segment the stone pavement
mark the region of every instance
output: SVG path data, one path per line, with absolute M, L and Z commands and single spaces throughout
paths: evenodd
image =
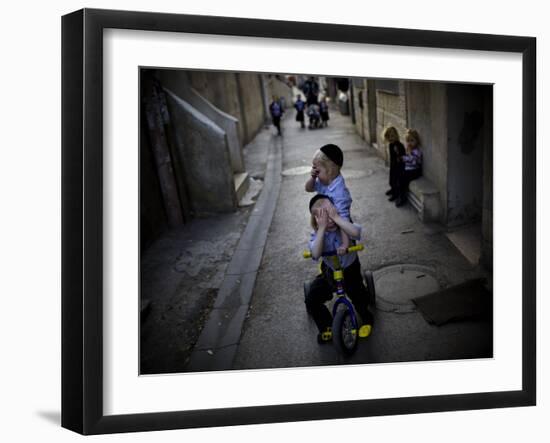
M 350 119 L 333 111 L 328 128 L 314 130 L 300 129 L 293 118 L 287 118 L 283 125 L 283 177 L 276 210 L 270 228 L 249 311 L 239 343 L 233 369 L 310 366 L 343 363 L 368 363 L 492 357 L 492 324 L 488 321 L 469 321 L 453 323 L 438 327 L 429 325 L 411 302 L 412 298 L 483 274 L 482 270 L 470 264 L 448 239 L 442 226 L 421 223 L 410 206 L 396 208 L 384 194 L 387 187 L 388 171 L 382 160 L 355 132 Z M 308 202 L 312 195 L 304 192 L 304 184 L 308 177 L 312 154 L 325 143 L 335 143 L 343 149 L 345 158 L 342 172 L 353 197 L 352 218 L 363 227 L 365 250 L 360 253 L 361 267 L 374 271 L 378 295 L 374 331 L 368 339 L 362 340 L 355 355 L 344 361 L 329 344 L 321 346 L 316 343 L 316 327 L 306 312 L 303 300 L 303 281 L 312 279 L 316 272 L 315 264 L 302 258 L 301 253 L 306 247 L 310 232 Z

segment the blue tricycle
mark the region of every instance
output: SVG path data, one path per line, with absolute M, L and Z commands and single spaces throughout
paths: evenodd
M 345 356 L 350 356 L 354 354 L 357 348 L 359 337 L 359 324 L 355 310 L 351 301 L 345 293 L 344 282 L 344 274 L 336 251 L 330 251 L 322 254 L 323 257 L 331 257 L 334 264 L 333 276 L 335 283 L 336 289 L 333 293 L 337 298 L 334 303 L 332 314 L 333 318 L 332 331 L 322 333 L 325 334 L 332 334 L 332 340 L 337 349 Z M 364 271 L 364 283 L 366 287 L 369 301 L 372 306 L 375 306 L 375 298 L 376 296 L 373 275 L 371 271 Z M 361 243 L 348 248 L 347 252 L 363 251 L 364 247 Z M 306 297 L 309 292 L 311 283 L 307 281 L 304 285 L 304 296 Z M 303 258 L 312 258 L 311 251 L 304 251 Z

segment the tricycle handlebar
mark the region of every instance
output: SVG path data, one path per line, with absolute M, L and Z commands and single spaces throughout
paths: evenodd
M 356 244 L 358 245 L 351 246 L 347 248 L 347 253 L 360 251 L 364 249 L 364 245 L 360 244 Z M 327 251 L 322 254 L 324 257 L 337 255 L 337 251 L 333 250 L 334 251 Z M 312 258 L 312 252 L 308 250 L 303 252 L 303 256 L 305 259 Z

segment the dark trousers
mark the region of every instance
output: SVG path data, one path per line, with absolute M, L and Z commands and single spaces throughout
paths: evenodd
M 303 110 L 301 111 L 297 111 L 296 117 L 296 121 L 300 122 L 301 127 L 304 127 L 304 112 Z
M 404 200 L 407 196 L 408 191 L 410 182 L 418 178 L 422 175 L 421 169 L 405 170 L 404 168 L 399 171 L 396 182 L 397 186 L 396 190 L 396 194 L 399 198 Z
M 392 162 L 394 163 L 390 163 L 389 178 L 389 185 L 391 190 L 394 195 L 398 195 L 398 183 L 399 177 L 404 171 L 404 167 L 402 163 L 396 162 Z
M 279 134 L 281 133 L 280 123 L 281 119 L 281 116 L 272 116 L 272 121 L 274 126 L 276 127 Z
M 320 332 L 322 332 L 332 325 L 332 315 L 325 303 L 332 299 L 336 286 L 333 277 L 333 270 L 322 262 L 322 274 L 319 275 L 312 281 L 309 292 L 306 297 L 305 302 L 307 310 L 312 316 Z M 344 269 L 344 287 L 346 292 L 360 316 L 363 323 L 367 323 L 372 324 L 372 315 L 368 309 L 369 302 L 368 297 L 368 293 L 363 283 L 360 262 L 358 257 L 351 265 Z

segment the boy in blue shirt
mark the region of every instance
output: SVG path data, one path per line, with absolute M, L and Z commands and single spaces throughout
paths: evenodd
M 281 136 L 281 129 L 280 124 L 282 115 L 284 111 L 280 102 L 275 95 L 272 98 L 273 100 L 269 107 L 270 112 L 272 119 L 273 124 L 277 130 L 277 135 Z
M 332 316 L 325 303 L 331 299 L 335 290 L 333 271 L 334 264 L 331 258 L 322 256 L 323 252 L 338 250 L 342 245 L 342 233 L 346 233 L 349 238 L 359 240 L 361 236 L 361 227 L 341 217 L 329 197 L 322 194 L 318 194 L 310 200 L 311 223 L 313 230 L 309 243 L 313 259 L 317 260 L 322 257 L 321 268 L 321 274 L 314 279 L 311 284 L 305 300 L 306 308 L 313 318 L 319 330 L 317 340 L 320 344 L 330 341 L 332 337 Z M 373 318 L 368 309 L 368 293 L 363 283 L 359 259 L 356 252 L 346 253 L 338 257 L 344 274 L 344 288 L 364 323 L 359 330 L 359 337 L 369 337 L 372 328 Z
M 315 192 L 326 195 L 330 197 L 339 215 L 350 222 L 350 211 L 352 200 L 351 195 L 340 172 L 343 162 L 343 152 L 337 145 L 331 144 L 323 145 L 315 154 L 312 163 L 311 176 L 305 184 L 305 190 L 308 192 Z M 337 249 L 339 254 L 344 252 L 350 245 L 349 239 L 345 231 L 342 235 L 343 242 L 341 248 Z

